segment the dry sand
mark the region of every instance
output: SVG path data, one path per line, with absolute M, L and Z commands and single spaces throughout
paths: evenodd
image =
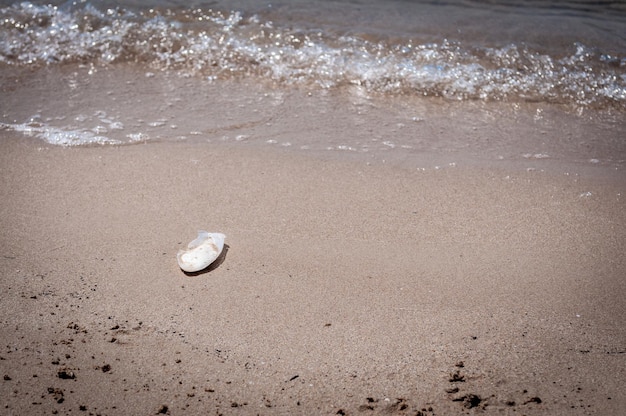
M 0 324 L 0 415 L 49 414 L 137 415 L 158 414 L 422 414 L 617 415 L 626 409 L 626 255 L 626 184 L 549 173 L 461 168 L 421 171 L 311 158 L 298 154 L 231 146 L 172 143 L 100 148 L 56 148 L 2 132 L 0 143 L 1 205 Z M 187 277 L 176 265 L 176 251 L 194 238 L 198 228 L 226 233 L 228 249 L 208 273 Z

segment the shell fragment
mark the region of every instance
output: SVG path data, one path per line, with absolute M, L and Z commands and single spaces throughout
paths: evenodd
M 177 255 L 178 264 L 181 269 L 186 272 L 196 272 L 205 269 L 219 257 L 224 247 L 225 235 L 221 233 L 209 233 L 205 231 L 198 231 L 198 237 L 189 243 L 187 249 L 180 249 Z

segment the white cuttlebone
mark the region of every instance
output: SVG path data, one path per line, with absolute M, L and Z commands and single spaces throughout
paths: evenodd
M 187 249 L 180 249 L 177 255 L 178 264 L 181 269 L 186 272 L 195 272 L 200 271 L 206 268 L 218 258 L 224 248 L 225 235 L 221 233 L 209 233 L 206 231 L 198 231 L 198 237 L 189 243 Z

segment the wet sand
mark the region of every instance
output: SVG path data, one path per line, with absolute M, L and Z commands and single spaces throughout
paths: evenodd
M 1 187 L 0 326 L 0 414 L 16 414 L 383 414 L 439 415 L 464 413 L 546 415 L 619 414 L 626 406 L 626 326 L 626 210 L 624 181 L 533 171 L 459 167 L 419 171 L 355 161 L 324 160 L 292 152 L 220 144 L 158 143 L 120 147 L 60 148 L 1 131 L 0 158 Z M 176 251 L 192 240 L 199 229 L 226 233 L 227 251 L 208 272 L 188 277 L 176 265 Z

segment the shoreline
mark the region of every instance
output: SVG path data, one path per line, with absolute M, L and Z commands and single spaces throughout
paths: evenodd
M 121 147 L 58 148 L 3 132 L 0 150 L 3 255 L 0 259 L 3 348 L 0 352 L 2 408 L 10 414 L 43 414 L 88 411 L 94 414 L 279 414 L 358 414 L 365 411 L 433 414 L 522 412 L 526 414 L 614 414 L 626 406 L 624 361 L 626 270 L 626 214 L 623 185 L 613 177 L 569 177 L 549 173 L 465 168 L 419 171 L 390 166 L 318 159 L 300 154 L 231 146 L 163 142 Z M 220 264 L 208 273 L 186 277 L 176 264 L 176 251 L 194 238 L 197 229 L 226 233 L 227 250 Z
M 173 72 L 153 73 L 135 65 L 119 65 L 91 70 L 87 67 L 68 65 L 25 72 L 17 68 L 3 68 L 2 75 L 6 94 L 0 127 L 6 135 L 30 135 L 54 144 L 98 146 L 102 143 L 118 143 L 122 146 L 163 142 L 236 146 L 261 152 L 272 151 L 303 152 L 316 159 L 362 161 L 373 164 L 389 164 L 410 169 L 431 169 L 455 166 L 482 169 L 545 171 L 549 173 L 599 177 L 602 182 L 612 173 L 616 181 L 626 181 L 626 149 L 623 138 L 624 123 L 617 108 L 596 109 L 545 103 L 467 100 L 458 102 L 435 97 L 387 97 L 371 93 L 358 86 L 346 86 L 333 90 L 294 88 L 258 83 L 250 79 L 208 81 Z M 59 82 L 67 88 L 58 88 Z

